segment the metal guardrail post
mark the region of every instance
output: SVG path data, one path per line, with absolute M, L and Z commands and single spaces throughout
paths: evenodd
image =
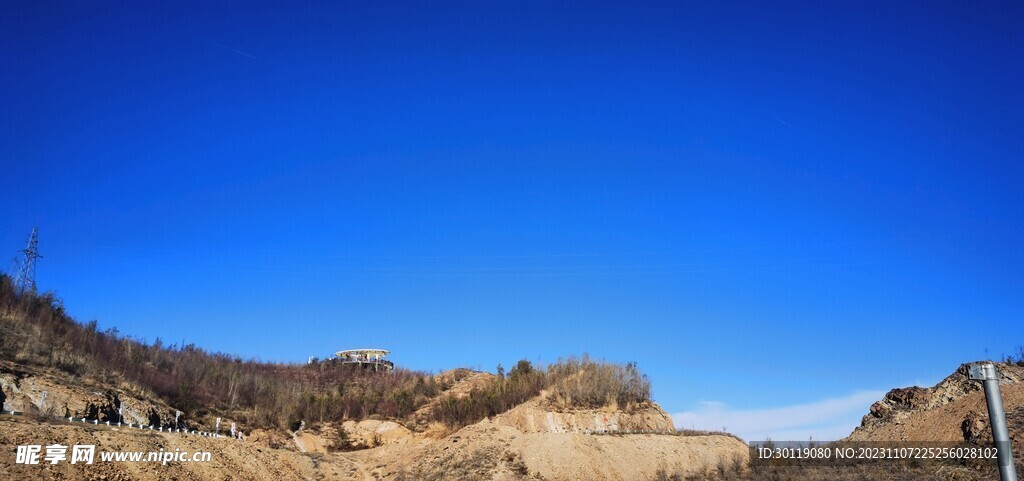
M 971 364 L 969 368 L 969 378 L 973 380 L 979 380 L 983 381 L 992 432 L 997 450 L 999 472 L 1002 481 L 1017 481 L 1017 478 L 1004 409 L 999 388 L 999 373 L 995 365 L 990 362 Z

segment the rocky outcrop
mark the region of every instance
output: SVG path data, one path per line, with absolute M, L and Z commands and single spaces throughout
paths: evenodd
M 968 372 L 969 364 L 962 364 L 950 375 L 931 388 L 916 387 L 898 388 L 888 392 L 883 399 L 870 406 L 870 412 L 862 418 L 860 430 L 884 424 L 893 423 L 898 424 L 903 422 L 916 412 L 935 409 L 982 390 L 981 383 L 969 379 Z M 1014 384 L 1024 380 L 1024 369 L 1018 366 L 1007 364 L 1000 364 L 1000 371 L 1002 375 L 1001 384 Z
M 880 400 L 872 405 L 869 413 L 862 418 L 862 422 L 847 439 L 855 441 L 886 441 L 905 440 L 928 441 L 963 441 L 979 444 L 991 443 L 992 439 L 982 383 L 969 379 L 968 372 L 969 364 L 962 364 L 950 375 L 932 387 L 912 387 L 893 389 Z M 1024 424 L 1024 367 L 1013 364 L 999 364 L 1001 392 L 1011 426 L 1016 425 L 1013 417 L 1019 413 L 1022 417 L 1020 425 Z
M 108 390 L 102 397 L 97 397 L 86 402 L 82 409 L 69 413 L 75 417 L 80 417 L 101 422 L 109 421 L 114 422 L 119 422 L 118 409 L 122 402 L 117 393 Z
M 891 420 L 896 417 L 898 413 L 920 409 L 927 405 L 931 395 L 931 391 L 927 388 L 915 387 L 892 389 L 882 400 L 875 403 L 870 407 L 870 416 L 882 420 Z
M 175 410 L 160 401 L 133 394 L 129 391 L 118 386 L 108 386 L 92 381 L 71 377 L 61 372 L 17 365 L 7 362 L 0 362 L 0 386 L 8 395 L 4 409 L 32 413 L 42 413 L 58 417 L 72 417 L 114 423 L 120 421 L 119 411 L 123 402 L 123 422 L 156 426 L 170 427 L 174 425 Z M 181 419 L 181 427 L 191 427 L 187 419 Z
M 988 416 L 982 414 L 974 410 L 970 410 L 967 414 L 961 424 L 964 441 L 975 444 L 990 444 L 992 441 L 991 430 Z

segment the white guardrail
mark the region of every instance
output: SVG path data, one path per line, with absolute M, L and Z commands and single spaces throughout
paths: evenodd
M 143 431 L 148 430 L 157 432 L 176 433 L 186 434 L 214 438 L 220 438 L 241 439 L 241 437 L 233 437 L 218 433 L 209 432 L 198 430 L 191 430 L 179 428 L 164 428 L 163 426 L 155 427 L 151 425 L 144 425 L 140 423 L 112 423 L 108 421 L 101 423 L 96 419 L 90 420 L 86 418 L 77 418 L 73 417 L 61 418 L 73 423 L 76 422 L 101 426 L 134 428 Z M 22 411 L 0 411 L 0 414 L 17 415 L 24 415 Z

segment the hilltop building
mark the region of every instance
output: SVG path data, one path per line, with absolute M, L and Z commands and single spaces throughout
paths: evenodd
M 391 352 L 383 349 L 352 349 L 339 351 L 335 355 L 335 360 L 344 364 L 355 364 L 365 368 L 371 368 L 376 371 L 390 371 L 394 369 L 394 363 L 385 358 Z

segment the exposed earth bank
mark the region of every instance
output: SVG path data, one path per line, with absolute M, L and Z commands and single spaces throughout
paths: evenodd
M 352 444 L 368 448 L 336 453 L 329 449 L 338 437 L 338 426 L 330 425 L 290 432 L 259 430 L 247 434 L 243 441 L 111 426 L 70 423 L 59 416 L 69 411 L 73 416 L 90 409 L 109 410 L 114 394 L 136 409 L 125 413 L 126 421 L 145 422 L 148 409 L 166 414 L 170 407 L 121 391 L 105 393 L 74 382 L 72 378 L 37 370 L 18 370 L 10 363 L 0 381 L 9 394 L 8 408 L 32 412 L 21 416 L 0 415 L 0 464 L 8 479 L 199 480 L 211 479 L 266 480 L 350 479 L 355 480 L 592 480 L 637 481 L 657 479 L 659 471 L 697 475 L 728 465 L 738 469 L 747 462 L 748 448 L 736 437 L 715 434 L 686 436 L 676 432 L 669 416 L 658 406 L 650 402 L 626 411 L 614 408 L 555 411 L 543 394 L 506 412 L 450 433 L 443 428 L 414 431 L 392 420 L 345 421 L 342 425 Z M 210 462 L 102 462 L 98 453 L 94 465 L 51 464 L 27 465 L 14 463 L 18 445 L 95 445 L 98 451 L 210 451 Z M 451 387 L 456 394 L 488 378 L 483 372 Z M 44 419 L 43 413 L 56 409 L 60 412 Z

